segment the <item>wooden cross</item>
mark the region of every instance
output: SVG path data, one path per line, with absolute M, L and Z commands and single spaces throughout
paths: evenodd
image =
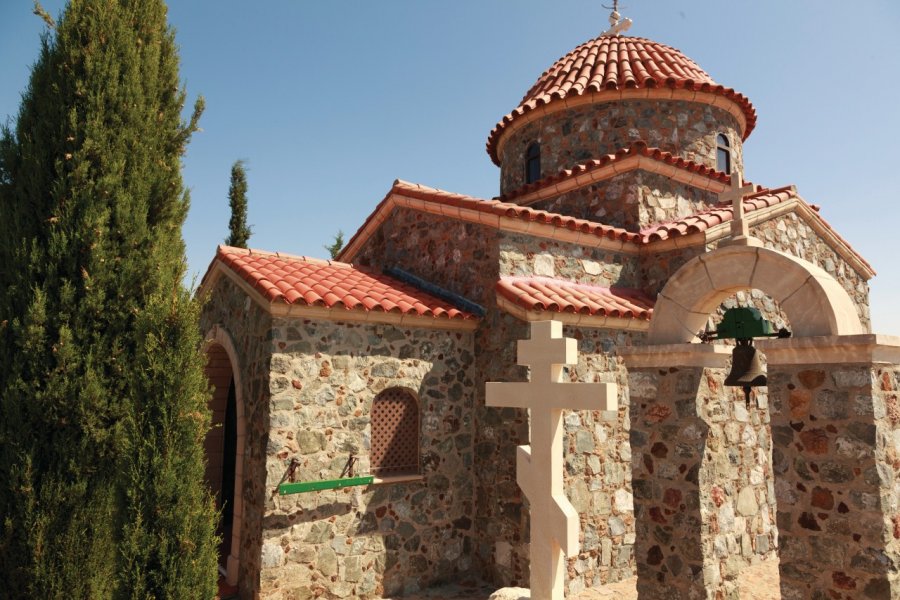
M 743 201 L 746 195 L 754 191 L 753 185 L 744 185 L 741 174 L 736 171 L 731 174 L 731 188 L 719 195 L 720 202 L 732 202 L 733 208 L 733 216 L 731 228 L 732 238 L 735 239 L 741 238 L 742 239 L 749 238 L 749 227 L 744 218 L 744 212 Z
M 577 364 L 577 343 L 575 339 L 562 337 L 562 323 L 558 321 L 532 322 L 530 340 L 518 340 L 518 364 L 531 366 L 530 382 L 506 383 L 486 383 L 486 402 L 487 406 L 530 408 L 530 445 L 517 446 L 517 482 L 530 502 L 531 526 L 530 554 L 531 598 L 543 600 L 562 600 L 564 596 L 565 564 L 563 553 L 571 557 L 579 552 L 579 516 L 563 491 L 563 438 L 562 409 L 591 410 L 617 410 L 617 385 L 613 383 L 563 383 L 563 365 Z

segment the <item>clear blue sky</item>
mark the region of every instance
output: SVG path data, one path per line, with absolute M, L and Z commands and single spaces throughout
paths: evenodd
M 338 228 L 350 237 L 398 178 L 489 199 L 498 192 L 499 172 L 483 149 L 489 131 L 518 101 L 540 74 L 560 56 L 606 29 L 608 12 L 599 0 L 317 0 L 236 1 L 170 0 L 170 16 L 181 50 L 181 73 L 191 101 L 202 93 L 208 108 L 185 158 L 184 179 L 192 191 L 192 209 L 184 230 L 190 271 L 201 276 L 227 232 L 229 171 L 234 159 L 247 159 L 252 247 L 321 257 Z M 748 180 L 773 187 L 794 183 L 805 200 L 822 206 L 822 214 L 879 272 L 871 284 L 875 331 L 900 335 L 900 103 L 900 3 L 895 0 L 756 0 L 752 3 L 717 0 L 624 0 L 622 13 L 635 21 L 630 33 L 680 48 L 718 81 L 747 95 L 758 109 L 759 123 L 744 147 Z M 32 0 L 0 0 L 0 119 L 13 118 L 37 51 L 42 22 L 31 14 Z M 44 0 L 50 14 L 59 14 L 63 0 Z

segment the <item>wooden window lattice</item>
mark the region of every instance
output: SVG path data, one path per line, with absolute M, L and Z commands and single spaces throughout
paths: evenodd
M 372 474 L 380 476 L 386 476 L 419 473 L 419 418 L 417 401 L 409 392 L 399 388 L 392 388 L 379 393 L 373 403 L 371 418 L 371 443 L 370 466 Z

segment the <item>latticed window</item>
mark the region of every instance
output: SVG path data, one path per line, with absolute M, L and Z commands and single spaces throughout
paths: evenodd
M 417 400 L 410 391 L 400 388 L 390 388 L 379 393 L 373 401 L 371 416 L 371 443 L 370 466 L 372 474 L 381 477 L 414 474 L 419 473 L 419 412 Z

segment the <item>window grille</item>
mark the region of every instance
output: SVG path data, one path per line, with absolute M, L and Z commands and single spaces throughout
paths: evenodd
M 371 416 L 371 441 L 370 468 L 373 475 L 384 477 L 419 473 L 419 413 L 417 400 L 409 391 L 399 388 L 390 388 L 379 393 L 373 401 Z

